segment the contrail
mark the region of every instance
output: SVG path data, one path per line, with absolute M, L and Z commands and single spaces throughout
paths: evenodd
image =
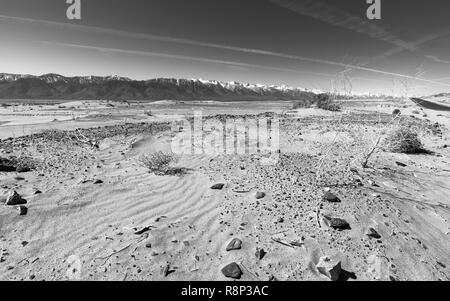
M 441 33 L 431 34 L 414 42 L 407 42 L 403 40 L 381 27 L 351 14 L 346 11 L 316 0 L 269 0 L 273 3 L 283 8 L 288 9 L 299 14 L 307 16 L 316 19 L 334 26 L 340 27 L 395 45 L 396 47 L 377 57 L 371 61 L 381 59 L 388 57 L 406 50 L 424 55 L 428 59 L 434 60 L 443 63 L 450 63 L 447 61 L 437 59 L 439 58 L 424 54 L 418 46 L 427 42 L 449 35 L 450 29 L 444 29 Z M 362 64 L 367 65 L 368 63 Z
M 269 0 L 274 4 L 302 15 L 316 19 L 334 26 L 340 27 L 392 44 L 413 51 L 418 50 L 415 46 L 402 40 L 393 34 L 381 27 L 351 14 L 346 11 L 317 0 Z
M 45 44 L 61 46 L 82 49 L 92 50 L 106 52 L 112 52 L 126 54 L 148 56 L 153 56 L 165 58 L 187 60 L 194 61 L 217 64 L 222 64 L 234 66 L 263 69 L 267 70 L 287 72 L 320 76 L 329 77 L 333 77 L 333 75 L 324 73 L 304 71 L 286 68 L 281 68 L 252 64 L 238 62 L 194 57 L 189 56 L 177 55 L 163 53 L 144 51 L 113 48 L 102 47 L 76 44 L 64 43 L 45 41 L 40 41 Z
M 63 23 L 41 20 L 0 15 L 0 19 L 16 21 L 28 24 L 38 23 L 43 25 L 60 27 L 68 29 L 72 29 L 94 33 L 117 35 L 123 37 L 130 37 L 147 40 L 154 40 L 189 45 L 206 47 L 239 52 L 255 54 L 302 61 L 341 67 L 348 69 L 354 69 L 374 73 L 416 80 L 436 85 L 446 86 L 450 86 L 450 84 L 447 84 L 415 77 L 392 72 L 385 71 L 377 69 L 342 63 L 327 60 L 287 54 L 257 49 L 246 48 L 217 44 L 191 40 L 146 34 L 137 33 L 105 28 Z

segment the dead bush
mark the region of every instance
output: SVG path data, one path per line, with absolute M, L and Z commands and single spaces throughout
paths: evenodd
M 386 149 L 392 152 L 397 153 L 413 154 L 417 153 L 421 153 L 424 151 L 422 142 L 420 140 L 416 131 L 410 128 L 402 126 L 402 127 L 396 128 L 390 132 L 385 140 Z
M 151 173 L 155 173 L 157 175 L 164 175 L 173 174 L 174 169 L 170 167 L 171 163 L 176 161 L 175 156 L 171 153 L 167 153 L 160 151 L 151 154 L 141 155 L 140 160 L 141 164 L 148 169 Z
M 303 99 L 295 102 L 293 106 L 293 109 L 307 108 L 311 107 L 315 105 L 319 108 L 325 110 L 337 112 L 337 111 L 341 111 L 341 105 L 330 97 L 330 95 L 326 93 L 321 93 L 323 94 L 319 94 L 311 96 L 306 97 Z
M 310 108 L 315 102 L 316 95 L 305 95 L 303 98 L 294 102 L 292 109 Z
M 323 93 L 316 96 L 317 102 L 316 100 L 317 106 L 318 108 L 329 111 L 338 112 L 342 109 L 340 104 L 331 98 L 329 94 L 327 94 Z

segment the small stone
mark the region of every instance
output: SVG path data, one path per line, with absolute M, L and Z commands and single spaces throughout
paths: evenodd
M 276 223 L 283 223 L 284 221 L 285 220 L 281 217 L 280 217 L 276 219 L 275 222 Z
M 222 269 L 221 271 L 225 277 L 230 278 L 236 279 L 240 279 L 241 275 L 242 275 L 242 271 L 237 263 L 233 262 L 234 263 L 229 264 L 223 268 Z
M 366 235 L 372 238 L 377 239 L 381 239 L 381 235 L 374 229 L 373 228 L 369 228 L 367 232 L 366 231 Z
M 401 162 L 397 161 L 396 160 L 396 164 L 401 167 L 407 167 L 407 165 Z
M 152 248 L 152 244 L 149 242 L 145 244 L 145 247 L 148 248 Z
M 28 209 L 27 207 L 22 205 L 23 206 L 19 206 L 18 209 L 19 215 L 22 216 L 27 215 Z
M 163 276 L 166 277 L 172 272 L 170 269 L 170 264 L 167 263 L 163 268 L 162 271 Z
M 346 220 L 338 218 L 328 217 L 330 216 L 324 216 L 324 223 L 329 227 L 339 230 L 347 230 L 351 229 L 350 225 L 349 224 Z
M 278 279 L 273 275 L 271 275 L 268 280 L 269 281 L 278 281 Z
M 337 203 L 341 202 L 341 201 L 337 196 L 332 193 L 328 191 L 329 192 L 326 192 L 323 198 L 323 200 L 328 202 Z
M 215 184 L 212 186 L 211 187 L 212 190 L 222 190 L 224 188 L 225 184 L 221 183 L 217 183 L 219 184 Z
M 256 259 L 262 260 L 266 253 L 264 250 L 264 249 L 257 248 L 255 254 L 255 256 L 258 258 Z
M 22 205 L 27 203 L 27 201 L 22 198 L 16 191 L 10 191 L 7 195 L 5 205 L 10 206 Z
M 267 195 L 263 192 L 257 192 L 255 196 L 257 200 L 258 199 L 261 199 L 265 197 Z
M 319 272 L 327 277 L 332 281 L 337 281 L 342 271 L 341 265 L 341 261 L 338 260 L 337 256 L 332 257 L 324 256 L 325 257 L 321 257 L 316 267 Z
M 242 241 L 240 239 L 236 238 L 234 238 L 228 245 L 226 248 L 226 251 L 229 251 L 241 249 Z

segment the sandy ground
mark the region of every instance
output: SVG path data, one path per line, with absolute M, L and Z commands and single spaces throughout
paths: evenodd
M 340 280 L 450 280 L 450 205 L 449 114 L 419 109 L 409 102 L 399 104 L 377 101 L 346 101 L 344 112 L 335 113 L 314 109 L 289 110 L 290 104 L 282 102 L 265 105 L 250 103 L 199 103 L 192 106 L 167 102 L 153 104 L 111 105 L 99 102 L 78 102 L 69 104 L 17 106 L 0 108 L 0 138 L 15 137 L 0 142 L 0 156 L 30 156 L 40 163 L 36 169 L 27 173 L 0 172 L 0 187 L 4 192 L 15 190 L 27 200 L 28 214 L 20 217 L 14 207 L 0 205 L 0 280 L 227 280 L 220 270 L 232 261 L 238 263 L 243 273 L 240 280 L 329 280 L 315 268 L 319 258 L 325 255 L 340 257 L 344 271 Z M 265 111 L 280 113 L 281 152 L 277 165 L 262 165 L 265 156 L 258 154 L 234 155 L 182 155 L 176 164 L 188 172 L 175 176 L 159 176 L 151 173 L 140 163 L 139 156 L 161 150 L 169 150 L 172 139 L 177 133 L 171 125 L 149 126 L 148 122 L 164 122 L 188 115 L 194 110 L 203 110 L 205 117 L 220 114 L 258 114 Z M 396 106 L 402 110 L 402 122 L 418 126 L 428 154 L 406 155 L 377 150 L 366 169 L 360 168 L 360 161 L 391 118 L 391 112 Z M 72 130 L 83 127 L 82 134 L 98 141 L 98 147 L 72 140 L 59 140 L 47 135 L 27 136 L 45 129 Z M 322 219 L 323 215 L 346 219 L 351 229 L 339 231 L 328 227 Z M 325 202 L 322 197 L 328 189 L 341 199 L 340 203 Z M 235 237 L 242 241 L 242 249 L 226 251 L 227 244 Z M 366 235 L 369 228 L 376 229 L 381 238 L 372 238 Z M 262 259 L 255 256 L 257 248 L 267 252 Z M 225 184 L 222 190 L 210 189 L 216 183 Z M 257 198 L 256 192 L 263 192 L 265 197 Z

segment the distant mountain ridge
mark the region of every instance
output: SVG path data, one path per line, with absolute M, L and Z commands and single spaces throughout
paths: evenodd
M 117 76 L 110 76 L 102 77 L 98 76 L 68 77 L 56 74 L 45 74 L 40 76 L 0 73 L 0 99 L 50 99 L 73 100 L 296 100 L 314 95 L 316 91 L 285 86 L 272 86 L 249 84 L 234 82 L 227 83 L 200 79 L 175 79 L 161 78 L 139 81 Z

